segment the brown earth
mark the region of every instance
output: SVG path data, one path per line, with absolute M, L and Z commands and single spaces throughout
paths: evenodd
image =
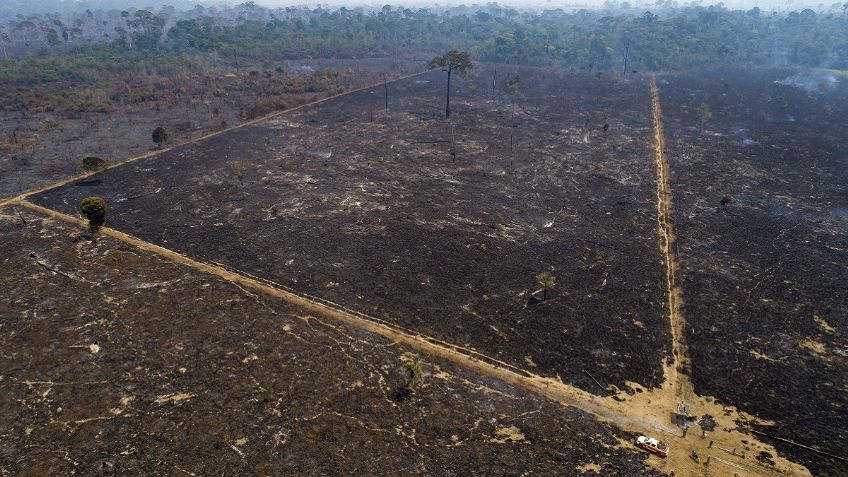
M 371 112 L 383 104 L 382 87 L 358 92 L 104 173 L 33 198 L 36 203 L 71 213 L 82 195 L 103 195 L 111 207 L 111 224 L 138 237 L 203 260 L 218 262 L 407 328 L 449 341 L 601 394 L 632 381 L 651 388 L 662 381 L 661 360 L 670 353 L 661 260 L 657 246 L 650 93 L 642 81 L 623 83 L 550 70 L 522 70 L 518 91 L 503 91 L 505 71 L 491 101 L 490 69 L 455 83 L 453 120 L 441 120 L 444 73 L 435 72 L 390 85 L 390 112 Z M 540 302 L 535 275 L 549 270 L 559 279 L 551 300 Z
M 82 158 L 89 156 L 99 157 L 113 164 L 155 149 L 150 135 L 156 127 L 163 126 L 170 133 L 170 145 L 183 143 L 226 127 L 231 127 L 254 117 L 244 115 L 254 108 L 259 114 L 298 105 L 344 91 L 376 83 L 387 73 L 391 79 L 422 70 L 427 58 L 417 54 L 402 58 L 288 60 L 272 64 L 244 65 L 237 70 L 230 66 L 218 66 L 204 73 L 203 77 L 181 78 L 160 77 L 155 87 L 149 86 L 156 95 L 154 99 L 111 104 L 103 108 L 83 111 L 69 110 L 22 111 L 0 107 L 0 196 L 9 196 L 82 172 Z M 63 89 L 73 89 L 74 84 L 50 84 L 57 97 Z M 314 74 L 327 72 L 328 77 L 312 78 Z M 33 85 L 17 85 L 17 89 L 29 89 Z M 284 74 L 276 73 L 275 67 L 283 68 Z M 265 73 L 274 74 L 271 79 L 265 77 Z M 280 93 L 292 89 L 299 92 Z
M 848 87 L 843 79 L 832 83 L 827 72 L 787 69 L 744 70 L 728 69 L 659 76 L 673 186 L 677 250 L 682 265 L 680 275 L 695 390 L 775 423 L 763 432 L 843 457 L 848 415 L 845 411 L 848 401 L 848 214 L 848 142 Z M 808 466 L 815 475 L 845 475 L 848 471 L 845 462 L 767 438 L 763 439 Z M 705 103 L 711 114 L 706 120 L 697 109 Z M 726 193 L 734 200 L 724 207 L 719 202 Z
M 399 366 L 407 348 L 367 333 L 337 325 L 273 297 L 257 295 L 221 279 L 165 260 L 105 236 L 95 245 L 83 238 L 76 226 L 25 211 L 0 210 L 2 265 L 0 312 L 0 371 L 0 475 L 132 474 L 137 475 L 344 475 L 414 473 L 420 475 L 553 475 L 587 470 L 588 475 L 660 475 L 643 465 L 644 455 L 620 443 L 633 437 L 594 420 L 581 411 L 560 406 L 514 387 L 425 358 L 424 376 L 408 396 L 401 392 L 406 382 Z
M 114 204 L 132 203 L 132 208 L 118 205 L 122 216 L 112 217 L 117 226 L 149 240 L 206 260 L 219 259 L 237 268 L 249 263 L 248 271 L 264 277 L 270 277 L 301 293 L 313 293 L 329 274 L 329 283 L 319 296 L 386 318 L 398 325 L 411 326 L 391 314 L 379 314 L 398 305 L 392 301 L 402 299 L 414 305 L 428 301 L 427 291 L 417 291 L 422 297 L 405 292 L 400 298 L 393 281 L 382 280 L 382 287 L 368 287 L 375 261 L 387 269 L 385 276 L 400 276 L 408 270 L 417 271 L 415 261 L 394 265 L 397 254 L 373 253 L 384 246 L 369 245 L 361 236 L 389 237 L 389 249 L 396 243 L 415 245 L 418 240 L 439 244 L 446 263 L 463 263 L 460 255 L 450 254 L 453 235 L 465 240 L 467 236 L 501 239 L 490 244 L 477 238 L 484 253 L 492 244 L 505 248 L 510 241 L 520 243 L 521 247 L 509 248 L 498 260 L 477 260 L 454 274 L 474 278 L 470 287 L 445 287 L 441 290 L 457 290 L 449 298 L 474 289 L 475 271 L 495 266 L 513 273 L 516 265 L 509 261 L 539 254 L 537 241 L 549 244 L 525 230 L 517 239 L 499 217 L 492 224 L 498 233 L 480 234 L 474 227 L 488 224 L 485 220 L 488 210 L 468 203 L 482 202 L 503 216 L 516 197 L 532 196 L 532 192 L 550 193 L 551 185 L 539 180 L 540 175 L 553 171 L 555 177 L 570 178 L 580 197 L 591 206 L 600 200 L 594 192 L 600 186 L 585 179 L 589 176 L 573 165 L 557 174 L 555 161 L 545 160 L 544 148 L 529 146 L 520 160 L 522 139 L 531 145 L 544 144 L 542 136 L 548 125 L 527 121 L 534 111 L 541 111 L 537 118 L 561 120 L 556 99 L 567 98 L 585 121 L 583 138 L 573 133 L 566 156 L 579 164 L 593 156 L 595 168 L 608 174 L 613 167 L 619 186 L 608 186 L 613 190 L 625 183 L 641 193 L 647 191 L 645 202 L 656 208 L 653 170 L 640 172 L 635 183 L 621 180 L 637 166 L 627 158 L 638 155 L 623 145 L 620 138 L 595 142 L 589 124 L 600 115 L 593 112 L 614 110 L 614 102 L 601 101 L 610 90 L 636 104 L 636 85 L 608 84 L 560 75 L 551 86 L 551 76 L 540 82 L 537 75 L 521 83 L 523 95 L 515 95 L 515 117 L 511 107 L 503 108 L 510 96 L 499 90 L 488 112 L 498 113 L 517 126 L 480 134 L 487 126 L 482 108 L 489 94 L 487 72 L 471 79 L 471 88 L 457 94 L 455 112 L 463 111 L 475 117 L 472 125 L 455 119 L 453 124 L 435 121 L 419 111 L 429 108 L 434 119 L 438 105 L 415 100 L 417 94 L 400 95 L 399 107 L 417 112 L 419 125 L 411 121 L 412 113 L 399 120 L 392 110 L 386 118 L 377 113 L 372 123 L 370 116 L 378 91 L 369 98 L 367 92 L 335 99 L 318 107 L 305 109 L 289 115 L 187 148 L 179 148 L 163 156 L 114 169 L 75 186 L 70 185 L 34 198 L 37 202 L 70 212 L 79 199 L 77 191 L 99 190 Z M 839 139 L 845 124 L 834 118 L 846 118 L 839 105 L 845 90 L 825 87 L 809 92 L 799 92 L 795 86 L 772 83 L 795 73 L 777 70 L 763 70 L 740 82 L 738 71 L 659 77 L 659 87 L 666 119 L 667 155 L 671 175 L 668 181 L 674 205 L 671 211 L 677 238 L 673 250 L 680 260 L 679 282 L 681 289 L 684 339 L 689 347 L 676 348 L 690 354 L 677 357 L 683 365 L 691 359 L 691 368 L 680 368 L 692 376 L 695 394 L 684 394 L 696 412 L 711 412 L 722 425 L 715 436 L 717 447 L 707 454 L 705 441 L 694 435 L 673 440 L 674 458 L 666 462 L 648 461 L 654 466 L 667 472 L 677 470 L 679 475 L 700 475 L 701 471 L 728 469 L 727 464 L 705 467 L 688 461 L 684 450 L 697 449 L 702 456 L 714 454 L 718 463 L 734 461 L 769 476 L 783 472 L 804 473 L 802 468 L 789 466 L 775 457 L 774 450 L 758 442 L 748 432 L 750 426 L 771 435 L 799 441 L 825 452 L 838 453 L 831 425 L 841 429 L 839 412 L 844 394 L 832 394 L 827 389 L 844 389 L 844 360 L 840 351 L 844 346 L 844 298 L 841 293 L 846 260 L 840 254 L 844 247 L 844 193 L 839 158 L 844 156 L 844 143 Z M 614 398 L 598 400 L 590 396 L 578 396 L 589 410 L 599 415 L 616 415 L 625 427 L 638 430 L 644 410 L 644 426 L 663 421 L 675 382 L 688 384 L 688 374 L 664 383 L 662 388 L 643 390 L 644 383 L 627 383 L 626 377 L 639 375 L 625 368 L 618 376 L 625 381 L 618 386 L 631 393 L 621 392 Z M 523 355 L 521 346 L 506 352 L 477 335 L 467 339 L 455 331 L 446 336 L 444 328 L 421 326 L 422 320 L 412 321 L 412 327 L 492 354 L 535 372 L 550 373 L 551 363 L 540 366 L 536 354 Z M 666 341 L 670 335 L 667 314 L 663 260 L 652 234 L 657 300 L 654 311 L 641 310 L 645 317 L 654 312 L 657 322 L 648 324 L 646 332 L 662 333 Z M 777 446 L 781 454 L 801 461 L 818 475 L 842 475 L 841 462 L 759 435 L 760 439 Z M 632 123 L 603 120 L 612 126 L 610 132 L 624 124 L 629 136 L 647 138 L 645 163 L 654 168 L 650 127 L 642 132 L 636 125 L 636 117 L 650 125 L 650 100 L 646 83 L 640 85 L 645 96 L 645 110 L 622 112 L 623 116 L 632 116 Z M 610 242 L 600 242 L 597 230 L 611 225 L 603 222 L 595 229 L 575 220 L 578 227 L 560 230 L 557 217 L 549 227 L 571 243 L 580 240 L 606 248 Z M 262 256 L 273 256 L 276 247 L 292 247 L 288 241 L 271 242 L 266 239 L 270 230 L 280 237 L 300 237 L 295 249 L 299 254 L 275 259 L 280 263 L 286 258 L 285 272 L 293 277 L 290 281 L 277 263 L 262 263 Z M 573 282 L 564 287 L 561 274 L 554 292 L 555 299 L 538 304 L 528 300 L 524 309 L 536 310 L 558 306 L 560 288 L 565 288 L 572 306 L 585 310 L 585 298 L 572 295 Z M 631 237 L 628 253 L 615 258 L 614 271 L 633 278 L 634 262 L 646 262 Z M 510 442 L 527 433 L 519 426 L 504 425 L 494 430 L 491 442 Z M 497 185 L 509 201 L 498 200 L 499 194 L 475 186 L 475 176 L 489 168 L 490 174 L 479 182 Z M 332 282 L 333 276 L 345 276 L 347 267 L 359 268 L 367 282 L 364 287 L 354 275 L 339 282 Z M 763 253 L 768 244 L 782 243 L 794 261 L 785 264 L 786 255 Z M 596 392 L 601 390 L 587 378 L 574 379 L 574 375 L 565 374 L 563 379 Z M 233 150 L 225 144 L 231 135 L 241 140 L 241 157 L 227 157 Z M 402 88 L 428 89 L 430 78 L 418 78 L 402 84 Z M 508 144 L 494 147 L 498 139 L 504 140 L 504 129 L 513 132 L 515 151 L 508 151 Z M 453 144 L 396 138 L 411 132 L 439 142 L 453 137 Z M 283 146 L 268 136 L 275 131 L 284 131 L 292 144 Z M 383 149 L 362 150 L 355 137 L 366 138 Z M 523 179 L 527 189 L 518 188 L 514 182 L 495 178 L 511 174 Z M 540 219 L 532 214 L 538 203 L 526 199 L 530 225 Z M 598 362 L 593 374 L 608 378 L 608 363 Z M 735 200 L 725 207 L 714 204 L 725 193 L 733 194 Z M 771 294 L 752 305 L 740 295 Z M 320 149 L 327 144 L 345 144 L 344 156 L 339 160 L 338 149 Z M 298 220 L 313 223 L 311 235 L 296 227 Z M 288 171 L 275 174 L 263 157 L 271 157 L 277 166 Z M 667 367 L 654 370 L 655 380 L 671 376 Z M 361 167 L 362 159 L 382 162 L 381 168 Z M 543 167 L 529 165 L 535 156 L 526 152 L 541 153 Z M 785 209 L 771 207 L 775 197 L 788 200 Z M 657 218 L 656 209 L 648 209 L 654 228 L 664 220 Z M 344 122 L 341 128 L 329 128 L 330 118 L 340 118 Z M 608 233 L 605 237 L 617 247 L 625 240 Z M 595 147 L 588 152 L 578 144 L 591 139 Z M 594 216 L 575 207 L 577 220 Z M 729 455 L 731 445 L 749 455 Z M 293 257 L 309 261 L 306 265 L 287 262 Z M 416 237 L 399 242 L 395 230 L 404 231 L 399 235 Z M 777 459 L 781 468 L 794 470 L 779 471 L 768 462 Z M 595 103 L 577 98 L 596 93 Z M 776 215 L 793 223 L 768 222 Z M 808 320 L 815 328 L 808 326 L 804 315 L 812 308 L 816 308 Z M 668 356 L 668 350 L 653 357 L 655 363 Z M 580 391 L 566 386 L 561 389 L 577 396 Z M 740 366 L 743 372 L 727 372 L 729 366 Z M 579 355 L 569 363 L 585 366 Z M 397 227 L 411 222 L 417 226 L 408 230 Z M 617 346 L 623 341 L 613 336 L 608 342 Z M 21 220 L 10 214 L 4 217 L 10 223 Z M 439 234 L 425 235 L 428 226 L 437 230 Z M 551 396 L 561 387 L 552 380 Z M 412 146 L 424 148 L 419 155 L 412 154 Z M 770 242 L 763 242 L 758 232 L 769 235 Z M 706 103 L 711 113 L 705 114 L 699 103 Z M 419 171 L 428 167 L 430 181 Z M 635 219 L 631 227 L 641 228 L 643 223 Z M 427 190 L 437 190 L 447 196 L 443 198 Z M 255 203 L 260 204 L 263 214 L 256 214 Z M 248 167 L 247 163 L 257 162 L 264 167 Z M 595 467 L 590 463 L 580 467 L 589 471 Z M 770 153 L 780 149 L 779 161 Z M 556 349 L 573 353 L 568 345 Z M 423 248 L 407 247 L 413 250 L 434 253 Z M 528 383 L 531 389 L 545 380 L 539 377 L 539 383 Z M 738 282 L 736 288 L 727 287 L 734 279 Z M 397 166 L 401 163 L 413 162 L 413 166 Z M 155 218 L 152 212 L 157 206 L 160 212 Z M 474 147 L 475 143 L 485 143 L 485 148 Z M 401 209 L 401 213 L 386 214 L 394 209 Z M 783 345 L 783 340 L 802 350 Z M 333 214 L 337 216 L 335 222 L 326 219 Z M 569 87 L 577 88 L 581 93 L 570 92 Z M 491 286 L 487 278 L 481 282 L 487 287 Z M 509 167 L 503 166 L 501 158 L 505 158 Z M 470 159 L 463 166 L 462 161 L 467 155 Z M 636 325 L 643 329 L 646 325 L 641 321 Z M 270 197 L 277 197 L 269 203 L 263 203 Z M 286 221 L 284 226 L 276 225 L 277 221 Z M 610 147 L 621 155 L 610 154 Z M 816 193 L 805 193 L 806 186 Z M 386 220 L 374 222 L 373 216 Z M 303 245 L 308 239 L 317 243 Z M 523 189 L 523 194 L 509 193 Z M 733 405 L 746 412 L 736 412 Z M 438 98 L 437 88 L 431 97 Z M 190 203 L 188 208 L 175 206 Z M 443 219 L 446 211 L 450 220 Z M 718 189 L 715 184 L 727 185 Z

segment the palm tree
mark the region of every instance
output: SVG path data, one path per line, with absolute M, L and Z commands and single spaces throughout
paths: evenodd
M 540 272 L 536 277 L 537 281 L 543 288 L 543 302 L 547 299 L 548 290 L 552 289 L 556 284 L 556 279 L 551 273 L 547 272 Z
M 428 64 L 428 69 L 434 69 L 439 68 L 448 73 L 446 104 L 446 118 L 450 117 L 450 94 L 451 74 L 455 69 L 461 76 L 474 67 L 470 56 L 467 52 L 463 52 L 456 50 L 452 50 L 444 55 L 433 58 Z
M 403 368 L 408 379 L 407 386 L 409 389 L 415 381 L 421 378 L 423 374 L 423 365 L 420 356 L 409 352 L 402 357 L 403 364 Z

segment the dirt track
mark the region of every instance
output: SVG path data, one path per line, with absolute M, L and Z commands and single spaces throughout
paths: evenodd
M 406 394 L 401 362 L 413 349 L 272 296 L 145 251 L 105 234 L 97 244 L 90 244 L 79 225 L 18 207 L 0 210 L 0 236 L 0 260 L 6 272 L 0 275 L 0 394 L 0 475 L 254 475 L 265 477 L 288 475 L 438 475 L 451 476 L 579 473 L 584 468 L 611 475 L 660 475 L 643 464 L 644 453 L 621 445 L 633 437 L 573 407 L 565 407 L 523 389 L 429 356 L 422 356 L 423 375 Z
M 677 257 L 674 251 L 674 234 L 671 212 L 671 203 L 672 197 L 669 175 L 669 166 L 665 153 L 665 143 L 661 105 L 658 89 L 656 83 L 656 77 L 651 75 L 650 85 L 655 138 L 655 160 L 657 171 L 657 212 L 659 243 L 660 249 L 664 259 L 666 282 L 667 308 L 673 347 L 671 363 L 666 366 L 666 380 L 671 383 L 675 393 L 675 401 L 679 401 L 683 396 L 680 380 L 680 371 L 685 362 L 688 355 L 685 345 L 683 331 L 685 324 L 685 320 L 681 313 L 680 301 L 683 296 L 676 282 L 677 268 Z M 670 407 L 676 402 L 669 402 Z
M 648 88 L 641 79 L 626 84 L 559 72 L 522 76 L 523 93 L 513 98 L 503 92 L 492 102 L 489 77 L 483 70 L 455 85 L 456 116 L 449 123 L 440 117 L 445 75 L 438 71 L 389 85 L 393 107 L 370 118 L 369 109 L 382 101 L 381 88 L 354 93 L 159 156 L 109 170 L 83 183 L 74 183 L 30 197 L 32 202 L 73 215 L 81 194 L 100 195 L 110 203 L 111 226 L 142 239 L 205 262 L 213 262 L 281 284 L 301 295 L 312 295 L 420 333 L 457 344 L 541 375 L 554 376 L 592 393 L 604 394 L 633 382 L 650 389 L 662 383 L 662 358 L 671 354 L 662 257 L 656 243 L 656 177 L 653 162 L 651 103 Z M 545 269 L 555 274 L 559 282 L 551 300 L 541 300 L 535 276 Z M 454 158 L 445 140 L 455 137 Z
M 178 253 L 107 228 L 107 234 L 138 247 L 158 254 L 180 263 L 270 295 L 280 297 L 321 314 L 403 343 L 421 351 L 461 365 L 478 372 L 527 388 L 565 404 L 573 405 L 634 432 L 644 432 L 649 429 L 665 430 L 674 452 L 670 460 L 650 459 L 651 464 L 664 471 L 674 470 L 677 475 L 702 475 L 706 467 L 689 459 L 688 452 L 695 449 L 701 456 L 714 455 L 717 462 L 741 462 L 736 455 L 724 455 L 713 448 L 709 451 L 705 441 L 692 434 L 681 438 L 675 437 L 667 421 L 668 407 L 683 398 L 695 413 L 711 414 L 719 423 L 719 428 L 725 426 L 735 430 L 709 437 L 724 448 L 748 448 L 777 455 L 773 448 L 759 443 L 749 435 L 736 431 L 735 420 L 757 422 L 756 418 L 718 404 L 711 398 L 700 398 L 693 393 L 687 374 L 678 372 L 689 367 L 683 331 L 684 321 L 680 313 L 681 295 L 676 283 L 676 262 L 671 211 L 668 161 L 665 156 L 664 139 L 659 93 L 655 84 L 651 83 L 651 98 L 654 115 L 655 153 L 654 161 L 657 169 L 657 201 L 660 247 L 665 258 L 669 321 L 673 338 L 674 357 L 666 366 L 663 387 L 631 395 L 616 396 L 624 401 L 598 397 L 553 379 L 540 376 L 469 349 L 397 327 L 386 322 L 303 297 L 263 281 L 219 266 L 197 261 Z M 777 458 L 778 466 L 773 469 L 746 462 L 748 472 L 760 475 L 805 475 L 806 469 Z M 60 219 L 82 223 L 78 219 L 28 202 L 25 195 L 5 201 L 2 205 L 19 204 Z
M 144 250 L 155 253 L 175 262 L 218 276 L 241 286 L 284 299 L 303 308 L 401 343 L 428 355 L 460 365 L 475 372 L 523 387 L 561 403 L 579 408 L 629 431 L 639 433 L 651 429 L 662 432 L 676 449 L 669 459 L 661 460 L 652 457 L 650 461 L 658 470 L 673 471 L 678 475 L 701 475 L 703 467 L 689 459 L 688 452 L 697 450 L 701 456 L 710 455 L 704 440 L 678 435 L 664 418 L 677 401 L 684 398 L 694 411 L 716 416 L 728 410 L 708 400 L 699 399 L 691 392 L 682 392 L 692 388 L 686 376 L 677 372 L 679 363 L 685 360 L 687 350 L 680 339 L 675 339 L 675 358 L 665 365 L 666 380 L 662 387 L 644 392 L 633 400 L 625 396 L 616 396 L 619 400 L 598 397 L 557 380 L 540 376 L 472 350 L 404 329 L 379 319 L 351 311 L 333 303 L 321 302 L 295 294 L 276 284 L 235 272 L 220 266 L 196 261 L 184 255 L 141 240 L 116 230 L 104 228 L 106 234 Z M 668 163 L 664 155 L 662 124 L 659 93 L 653 80 L 651 90 L 655 127 L 658 212 L 660 246 L 666 258 L 669 313 L 669 323 L 672 329 L 683 329 L 684 323 L 678 307 L 679 291 L 675 285 L 676 258 L 673 252 L 673 232 L 670 220 L 670 195 L 668 179 Z M 773 448 L 764 445 L 747 435 L 733 432 L 717 441 L 725 446 L 754 448 L 760 451 L 774 452 Z M 749 472 L 760 475 L 805 475 L 807 470 L 778 458 L 777 470 L 765 468 L 746 468 Z M 46 215 L 83 225 L 83 220 L 22 200 L 17 203 Z M 735 456 L 719 456 L 717 462 L 731 462 Z M 724 424 L 732 426 L 732 420 Z M 680 337 L 679 331 L 672 336 Z

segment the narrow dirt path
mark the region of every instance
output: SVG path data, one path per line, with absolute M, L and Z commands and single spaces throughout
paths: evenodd
M 688 390 L 692 387 L 685 384 L 690 380 L 686 374 L 691 369 L 685 339 L 685 321 L 681 311 L 682 299 L 682 291 L 677 283 L 678 260 L 674 249 L 675 239 L 671 212 L 672 198 L 669 163 L 665 151 L 665 139 L 660 99 L 655 77 L 653 74 L 650 78 L 650 87 L 654 128 L 654 145 L 657 174 L 656 185 L 659 244 L 665 267 L 667 307 L 672 339 L 672 352 L 671 361 L 665 365 L 665 383 L 671 383 L 674 393 L 670 397 L 675 400 L 668 404 L 675 407 L 677 402 L 684 401 Z
M 714 398 L 696 395 L 691 379 L 692 370 L 685 334 L 685 318 L 682 312 L 683 292 L 677 281 L 679 263 L 675 248 L 676 237 L 673 226 L 670 166 L 665 147 L 665 137 L 660 97 L 655 76 L 651 74 L 649 81 L 654 127 L 654 159 L 657 177 L 656 182 L 658 232 L 660 250 L 666 271 L 665 275 L 668 318 L 672 341 L 672 355 L 664 365 L 664 382 L 661 387 L 645 391 L 627 400 L 627 412 L 631 415 L 644 415 L 650 422 L 663 421 L 677 432 L 669 441 L 673 449 L 668 459 L 655 463 L 654 468 L 687 476 L 732 475 L 811 475 L 806 468 L 776 456 L 776 466 L 766 466 L 751 458 L 760 452 L 768 452 L 773 457 L 778 455 L 774 448 L 739 430 L 738 423 L 771 424 L 730 407 L 718 404 Z M 700 437 L 697 425 L 690 434 L 672 424 L 671 416 L 677 409 L 677 403 L 685 403 L 690 414 L 698 417 L 708 415 L 715 419 L 717 431 Z
M 313 313 L 316 318 L 328 318 L 405 345 L 423 354 L 456 364 L 476 373 L 518 386 L 563 404 L 581 409 L 628 432 L 651 434 L 669 442 L 673 450 L 668 459 L 649 457 L 647 463 L 664 472 L 674 471 L 677 476 L 729 475 L 721 472 L 711 474 L 687 456 L 693 449 L 703 456 L 709 455 L 705 439 L 699 439 L 695 433 L 684 435 L 670 424 L 668 402 L 674 395 L 669 380 L 662 388 L 642 391 L 632 396 L 622 393 L 616 396 L 600 397 L 564 383 L 558 379 L 538 375 L 470 349 L 415 332 L 319 298 L 298 294 L 281 285 L 212 263 L 202 262 L 119 231 L 104 226 L 103 234 L 196 270 L 214 275 L 245 288 L 283 299 L 302 308 L 307 313 Z M 745 475 L 783 476 L 788 475 L 809 475 L 805 468 L 779 458 L 775 468 L 764 467 L 740 455 L 717 455 L 716 457 L 746 469 Z M 732 408 L 721 406 L 710 400 L 699 400 L 693 411 L 711 412 L 720 427 L 736 428 L 735 420 L 758 422 L 755 418 L 737 412 Z M 749 449 L 764 450 L 777 457 L 777 452 L 770 446 L 758 443 L 752 436 L 734 430 L 726 435 L 709 437 L 716 442 L 716 449 L 742 449 L 747 446 L 741 440 L 747 440 Z M 13 202 L 42 215 L 77 224 L 82 228 L 88 226 L 85 220 L 34 204 L 25 200 Z M 733 467 L 727 466 L 715 470 L 727 470 Z
M 739 475 L 796 476 L 810 475 L 806 468 L 779 457 L 775 449 L 738 430 L 738 422 L 769 424 L 730 407 L 717 404 L 713 398 L 696 396 L 688 374 L 680 370 L 689 368 L 684 332 L 685 323 L 681 313 L 682 295 L 676 281 L 677 263 L 671 214 L 671 194 L 668 161 L 665 152 L 660 98 L 655 79 L 651 76 L 650 87 L 655 135 L 654 159 L 657 171 L 658 232 L 661 252 L 665 261 L 669 316 L 673 345 L 672 357 L 664 365 L 665 382 L 661 387 L 629 395 L 622 392 L 615 396 L 601 397 L 564 383 L 558 379 L 541 376 L 484 354 L 400 327 L 381 319 L 363 314 L 317 297 L 296 293 L 284 286 L 216 263 L 205 263 L 110 228 L 102 228 L 103 234 L 196 270 L 214 275 L 243 287 L 284 299 L 320 317 L 329 318 L 406 345 L 421 353 L 454 363 L 474 372 L 518 386 L 563 404 L 579 408 L 626 431 L 649 434 L 667 441 L 672 450 L 667 460 L 650 456 L 646 463 L 659 470 L 681 476 Z M 702 439 L 695 431 L 687 434 L 673 425 L 669 417 L 679 401 L 685 401 L 694 415 L 710 414 L 717 421 L 717 431 Z M 86 226 L 85 220 L 28 202 L 26 196 L 89 176 L 89 174 L 68 179 L 0 202 L 0 208 L 6 205 L 19 205 L 45 216 Z M 758 463 L 753 457 L 760 451 L 769 452 L 777 465 L 769 466 Z M 288 112 L 284 111 L 233 128 L 243 127 Z M 157 152 L 127 160 L 123 164 L 165 152 Z M 699 462 L 689 457 L 693 450 L 700 456 Z M 708 458 L 712 459 L 710 465 L 703 462 Z

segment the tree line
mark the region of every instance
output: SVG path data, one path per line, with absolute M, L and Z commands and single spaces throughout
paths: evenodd
M 434 52 L 455 49 L 467 51 L 477 60 L 532 65 L 559 65 L 608 71 L 673 69 L 706 64 L 790 64 L 848 69 L 848 4 L 834 4 L 828 11 L 768 12 L 755 8 L 746 11 L 728 9 L 722 6 L 670 8 L 639 12 L 624 4 L 599 10 L 526 12 L 494 5 L 433 10 L 385 6 L 379 10 L 308 8 L 265 9 L 250 2 L 231 8 L 194 8 L 183 12 L 167 6 L 158 11 L 139 9 L 105 12 L 87 12 L 68 18 L 58 15 L 19 17 L 0 29 L 0 61 L 0 81 L 9 85 L 64 81 L 81 82 L 113 72 L 131 69 L 182 68 L 198 62 L 225 62 L 236 66 L 245 61 L 262 62 L 305 57 L 344 58 L 393 55 L 402 52 Z M 19 56 L 8 54 L 16 46 Z

